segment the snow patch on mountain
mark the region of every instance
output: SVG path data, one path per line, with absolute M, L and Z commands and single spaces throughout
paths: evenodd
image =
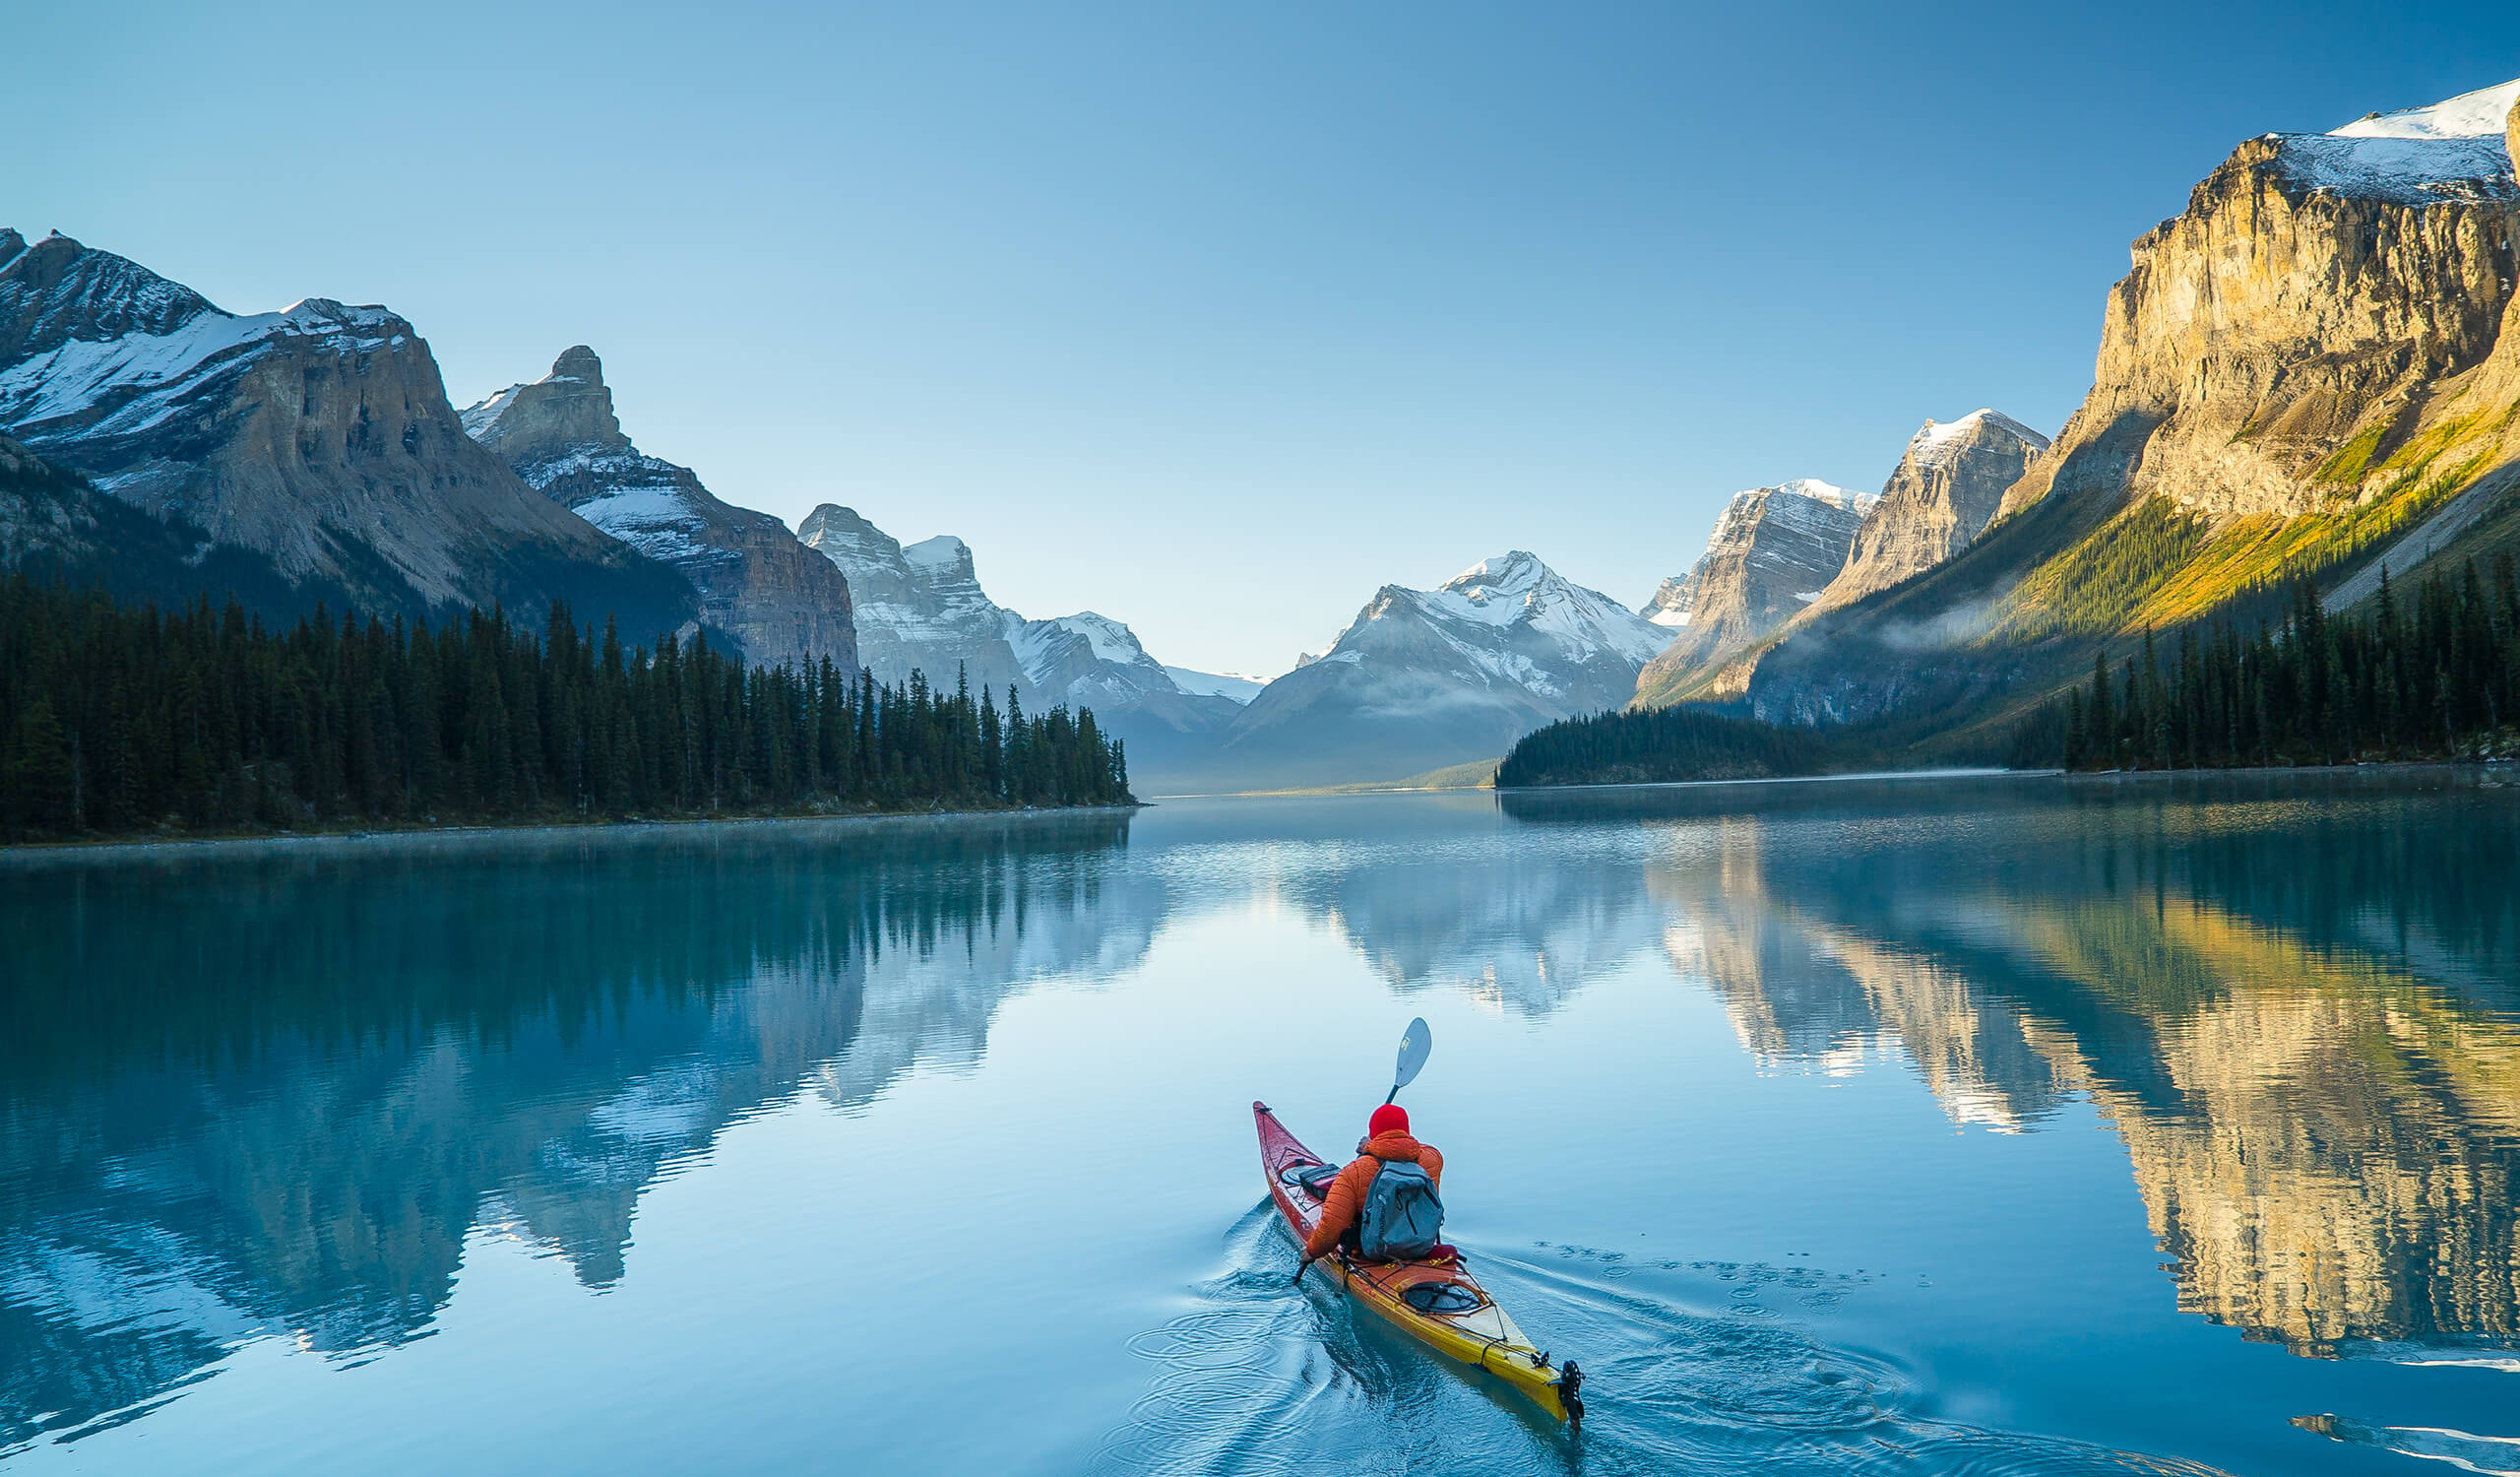
M 2269 134 L 2285 172 L 2307 189 L 2420 206 L 2446 200 L 2520 199 L 2506 133 L 2513 106 L 2520 103 L 2520 78 L 2422 107 L 2366 116 L 2324 134 Z
M 83 436 L 127 435 L 148 429 L 183 413 L 206 374 L 229 367 L 286 338 L 312 338 L 325 347 L 351 353 L 385 347 L 411 332 L 408 324 L 380 306 L 351 307 L 327 299 L 309 298 L 277 312 L 238 317 L 208 306 L 167 333 L 132 335 L 104 341 L 71 340 L 9 366 L 0 376 L 0 423 L 39 436 L 46 424 L 108 407 L 108 414 L 82 430 Z
M 1057 704 L 1092 709 L 1105 729 L 1137 736 L 1133 742 L 1206 731 L 1223 723 L 1232 710 L 1220 694 L 1185 685 L 1151 656 L 1125 623 L 1091 610 L 1034 621 L 989 600 L 977 579 L 973 549 L 961 539 L 945 534 L 905 546 L 851 509 L 825 503 L 799 526 L 799 538 L 846 573 L 856 598 L 855 617 L 862 659 L 881 681 L 905 681 L 914 670 L 943 685 L 960 678 L 1003 692 L 1013 685 L 1034 711 Z
M 2514 105 L 2520 105 L 2520 78 L 2421 107 L 2390 113 L 2374 113 L 2330 131 L 2332 138 L 2457 139 L 2503 134 Z
M 1999 427 L 2036 449 L 2043 450 L 2048 445 L 2048 437 L 1991 408 L 1983 408 L 1946 423 L 1927 419 L 1909 443 L 1909 452 L 1922 468 L 1942 467 L 1958 455 L 1982 427 Z
M 689 469 L 641 452 L 621 427 L 598 356 L 583 344 L 564 350 L 541 380 L 509 386 L 459 413 L 466 435 L 499 456 L 529 485 L 622 543 L 684 573 L 701 595 L 704 617 L 715 630 L 737 641 L 749 663 L 806 668 L 827 659 L 852 670 L 857 661 L 847 582 L 797 542 L 780 519 L 723 502 Z
M 1325 653 L 1267 684 L 1227 731 L 1211 775 L 1223 788 L 1265 788 L 1399 778 L 1501 754 L 1524 733 L 1555 720 L 1624 704 L 1645 662 L 1669 642 L 1669 631 L 1605 595 L 1568 581 L 1528 551 L 1514 550 L 1477 563 L 1433 590 L 1386 585 L 1364 606 Z
M 1167 665 L 1165 670 L 1179 689 L 1190 694 L 1227 698 L 1239 704 L 1246 704 L 1266 687 L 1268 679 L 1243 674 L 1203 672 Z
M 1321 662 L 1361 663 L 1372 655 L 1378 626 L 1393 622 L 1414 624 L 1436 637 L 1444 655 L 1464 669 L 1542 700 L 1565 699 L 1591 673 L 1606 666 L 1624 667 L 1631 674 L 1668 644 L 1668 632 L 1604 595 L 1571 583 L 1527 551 L 1516 550 L 1479 562 L 1431 592 L 1387 585 L 1339 637 Z M 1423 653 L 1412 653 L 1412 665 L 1424 669 Z M 1449 705 L 1450 694 L 1433 694 L 1435 705 Z

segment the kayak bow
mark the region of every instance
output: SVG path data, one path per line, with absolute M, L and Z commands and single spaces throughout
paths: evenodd
M 1499 1377 L 1554 1418 L 1573 1424 L 1582 1420 L 1581 1372 L 1572 1360 L 1554 1367 L 1546 1353 L 1536 1348 L 1469 1271 L 1457 1252 L 1449 1259 L 1384 1263 L 1362 1260 L 1336 1249 L 1313 1265 L 1336 1277 L 1345 1292 L 1402 1330 L 1439 1352 Z M 1297 1141 L 1263 1103 L 1253 1103 L 1263 1171 L 1273 1199 L 1300 1244 L 1319 1221 L 1323 1202 L 1297 1176 L 1303 1171 L 1329 1163 Z

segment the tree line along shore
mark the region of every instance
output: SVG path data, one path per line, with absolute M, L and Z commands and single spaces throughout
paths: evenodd
M 0 839 L 16 841 L 239 833 L 350 827 L 1118 804 L 1131 802 L 1124 749 L 1084 710 L 1027 714 L 1017 693 L 932 685 L 922 673 L 887 686 L 863 671 L 749 667 L 696 639 L 625 647 L 614 622 L 581 628 L 559 602 L 538 633 L 493 609 L 430 623 L 314 612 L 283 630 L 266 626 L 234 600 L 162 610 L 19 575 L 0 583 Z
M 1524 737 L 1499 765 L 1495 783 L 1507 787 L 1747 779 L 1848 772 L 1953 759 L 2085 771 L 2310 766 L 2344 763 L 2520 757 L 2520 574 L 2507 551 L 2494 556 L 2489 583 L 2471 560 L 2453 577 L 2436 570 L 2417 584 L 2411 600 L 2382 573 L 2376 595 L 2353 611 L 2326 611 L 2311 580 L 2300 578 L 2245 605 L 2281 608 L 2247 629 L 2228 611 L 2158 636 L 2147 630 L 2134 651 L 2096 650 L 2091 673 L 1966 751 L 1954 752 L 1942 736 L 1892 735 L 1871 724 L 1814 728 L 1772 724 L 1706 705 L 1620 711 L 1556 723 Z

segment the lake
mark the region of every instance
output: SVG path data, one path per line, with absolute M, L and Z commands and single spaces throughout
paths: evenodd
M 249 851 L 96 854 L 0 867 L 0 1469 L 17 1472 L 849 1470 L 956 1473 L 2444 1471 L 2520 1471 L 2520 775 L 2448 770 L 2087 781 L 2006 778 L 1171 803 L 1136 812 L 355 840 Z M 1318 1149 L 1344 1152 L 1384 1091 L 1402 1026 L 1422 1013 L 1436 1045 L 1403 1103 L 1446 1159 L 1447 1235 L 1537 1342 L 1586 1367 L 1591 1416 L 1575 1437 L 1291 1274 L 1296 1252 L 1264 1199 L 1249 1106 L 1262 1098 Z

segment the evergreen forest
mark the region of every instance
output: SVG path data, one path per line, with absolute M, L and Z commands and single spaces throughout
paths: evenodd
M 2184 624 L 2164 638 L 2147 631 L 2136 651 L 2117 657 L 2100 648 L 2089 677 L 2028 715 L 1983 758 L 2018 767 L 2104 770 L 2328 765 L 2361 762 L 2520 756 L 2520 575 L 2507 551 L 2495 557 L 2490 585 L 2470 560 L 2453 579 L 2435 570 L 2417 585 L 2412 600 L 2383 573 L 2376 595 L 2353 611 L 2327 612 L 2311 580 L 2243 593 L 2209 619 Z M 1944 735 L 1894 741 L 1876 729 L 1780 727 L 1699 706 L 1606 713 L 1549 725 L 1519 741 L 1496 771 L 1499 787 L 1753 778 L 1979 757 Z
M 1612 784 L 1759 778 L 1813 773 L 1847 764 L 1853 751 L 1842 737 L 1721 714 L 1701 707 L 1676 706 L 1654 709 L 1613 711 L 1557 722 L 1523 737 L 1499 765 L 1493 783 L 1502 788 L 1597 783 Z
M 2309 580 L 2295 581 L 2280 623 L 2263 619 L 2246 635 L 2229 618 L 2181 628 L 2168 663 L 2151 632 L 2112 675 L 2109 652 L 2098 653 L 2090 680 L 2048 707 L 2024 734 L 2023 758 L 2080 769 L 2141 769 L 2302 765 L 2485 756 L 2501 752 L 2520 707 L 2520 597 L 2511 553 L 2496 555 L 2490 592 L 2470 560 L 2454 580 L 2431 572 L 2407 602 L 2383 572 L 2376 595 L 2357 612 L 2328 613 Z
M 10 840 L 580 819 L 727 816 L 1125 803 L 1130 800 L 1123 746 L 1101 733 L 1090 711 L 1026 714 L 1017 694 L 933 686 L 920 673 L 888 687 L 862 672 L 751 668 L 697 641 L 625 648 L 615 626 L 581 629 L 556 603 L 540 634 L 492 610 L 429 625 L 315 612 L 283 630 L 267 627 L 234 600 L 216 610 L 204 598 L 170 611 L 19 575 L 0 583 L 0 836 Z

